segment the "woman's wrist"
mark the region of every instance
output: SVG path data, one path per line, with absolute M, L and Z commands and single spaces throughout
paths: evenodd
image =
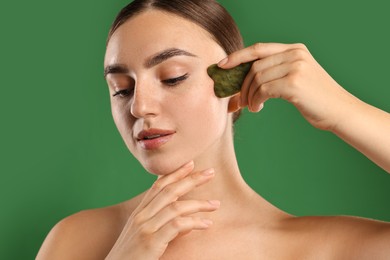
M 340 98 L 339 104 L 334 106 L 334 118 L 332 126 L 329 131 L 337 135 L 343 135 L 347 134 L 351 131 L 357 130 L 356 128 L 361 118 L 361 113 L 365 113 L 365 108 L 364 108 L 367 104 L 362 101 L 350 93 L 343 89 L 342 98 Z
M 384 111 L 370 105 L 355 97 L 349 101 L 349 105 L 345 106 L 340 113 L 341 115 L 339 121 L 331 131 L 346 142 L 362 153 L 371 160 L 386 171 L 390 172 L 390 137 L 388 133 L 390 133 L 390 115 Z

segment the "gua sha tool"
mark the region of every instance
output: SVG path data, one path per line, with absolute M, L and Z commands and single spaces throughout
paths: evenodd
M 244 63 L 237 66 L 231 69 L 224 69 L 220 68 L 216 63 L 208 67 L 207 72 L 209 76 L 213 79 L 214 83 L 214 91 L 216 96 L 220 98 L 228 97 L 237 93 L 240 92 L 242 84 L 251 67 L 254 62 L 247 62 L 249 63 Z

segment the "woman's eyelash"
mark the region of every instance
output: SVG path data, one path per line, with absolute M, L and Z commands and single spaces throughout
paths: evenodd
M 165 84 L 169 86 L 174 86 L 178 84 L 182 81 L 186 80 L 188 78 L 188 74 L 185 74 L 179 77 L 175 78 L 174 78 L 163 80 L 161 81 Z
M 165 84 L 169 86 L 174 86 L 187 79 L 189 75 L 187 74 L 185 74 L 181 76 L 180 77 L 163 80 L 161 81 Z M 113 95 L 113 97 L 118 97 L 116 96 L 122 97 L 126 97 L 131 95 L 133 91 L 133 89 L 124 89 L 122 90 L 116 91 Z
M 121 97 L 126 97 L 130 95 L 131 95 L 132 91 L 132 89 L 122 89 L 124 90 L 120 90 L 114 93 L 113 96 L 114 97 L 118 96 Z

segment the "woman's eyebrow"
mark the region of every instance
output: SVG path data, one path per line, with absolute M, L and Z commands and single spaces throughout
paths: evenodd
M 114 74 L 116 73 L 120 74 L 124 74 L 128 73 L 128 70 L 126 66 L 121 64 L 114 64 L 112 65 L 108 65 L 104 70 L 104 76 L 105 80 L 108 74 Z
M 176 48 L 169 48 L 158 53 L 149 58 L 145 61 L 144 66 L 146 68 L 150 68 L 159 64 L 175 56 L 182 56 L 197 57 L 196 55 L 184 50 Z M 106 78 L 108 74 L 125 74 L 129 72 L 128 68 L 125 65 L 121 64 L 111 64 L 113 65 L 108 65 L 104 70 L 104 78 Z
M 176 48 L 169 48 L 158 53 L 147 59 L 143 66 L 146 68 L 150 68 L 159 64 L 170 58 L 174 57 L 175 56 L 184 56 L 197 57 L 196 55 L 184 50 Z

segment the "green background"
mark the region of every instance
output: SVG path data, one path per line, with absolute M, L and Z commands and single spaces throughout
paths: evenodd
M 114 204 L 127 199 L 147 189 L 153 180 L 130 155 L 117 132 L 110 114 L 108 90 L 102 76 L 106 36 L 110 25 L 116 14 L 127 2 L 123 0 L 3 1 L 0 5 L 1 46 L 1 92 L 0 99 L 1 130 L 0 196 L 1 202 L 0 225 L 0 259 L 33 259 L 51 226 L 61 219 L 80 210 Z M 290 213 L 298 215 L 353 215 L 390 221 L 390 175 L 330 133 L 316 130 L 305 121 L 293 106 L 281 100 L 270 100 L 261 114 L 251 114 L 246 111 L 236 126 L 236 140 L 237 154 L 244 177 L 252 187 L 273 204 Z M 289 1 L 226 1 L 220 1 L 231 12 L 241 29 L 247 45 L 260 41 L 264 42 L 305 43 L 319 62 L 341 85 L 365 101 L 390 112 L 389 62 L 390 58 L 389 5 L 386 1 Z

